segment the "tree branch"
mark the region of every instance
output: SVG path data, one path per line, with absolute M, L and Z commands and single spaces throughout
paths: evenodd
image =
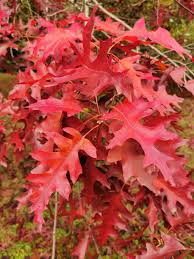
M 51 259 L 55 259 L 56 247 L 56 233 L 57 219 L 58 203 L 58 195 L 56 191 L 55 193 L 55 203 L 54 220 L 53 227 L 52 242 L 52 254 Z
M 182 7 L 187 11 L 193 15 L 194 15 L 194 12 L 187 7 L 183 4 L 177 0 L 175 0 L 176 3 Z
M 87 5 L 88 0 L 83 0 L 83 9 L 85 10 L 83 10 L 87 18 L 88 16 L 89 18 L 89 8 L 88 3 Z

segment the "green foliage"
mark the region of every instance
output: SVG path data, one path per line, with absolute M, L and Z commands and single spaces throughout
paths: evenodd
M 194 23 L 194 20 L 193 20 L 189 22 L 184 19 L 179 19 L 181 18 L 172 17 L 174 18 L 170 18 L 167 24 L 167 27 L 169 27 L 172 34 L 176 39 L 183 40 L 185 44 L 188 44 L 193 42 Z
M 7 257 L 11 259 L 24 259 L 29 256 L 32 256 L 32 248 L 30 243 L 21 242 L 17 242 L 17 243 L 1 252 L 0 250 L 0 258 Z
M 5 73 L 0 73 L 0 92 L 5 96 L 9 95 L 8 94 L 8 93 L 13 86 L 15 81 L 15 75 L 13 75 Z

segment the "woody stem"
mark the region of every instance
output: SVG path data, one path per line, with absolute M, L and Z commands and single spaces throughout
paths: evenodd
M 56 233 L 57 219 L 58 203 L 58 196 L 56 191 L 55 193 L 55 201 L 54 216 L 53 230 L 52 239 L 52 254 L 51 259 L 55 259 L 56 247 Z

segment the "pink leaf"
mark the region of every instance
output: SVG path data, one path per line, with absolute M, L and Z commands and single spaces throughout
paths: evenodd
M 32 209 L 35 213 L 35 221 L 41 226 L 43 222 L 42 214 L 48 203 L 50 197 L 53 192 L 57 191 L 66 199 L 68 199 L 71 189 L 69 182 L 66 177 L 67 172 L 69 171 L 72 182 L 75 183 L 79 176 L 82 172 L 82 167 L 81 167 L 78 154 L 79 150 L 85 151 L 89 156 L 96 157 L 96 150 L 89 140 L 81 136 L 81 135 L 77 130 L 70 128 L 65 128 L 65 131 L 72 135 L 74 139 L 67 138 L 56 132 L 48 132 L 47 134 L 49 139 L 52 139 L 59 149 L 59 151 L 53 152 L 49 151 L 38 150 L 32 153 L 33 158 L 39 161 L 38 165 L 28 177 L 27 179 L 33 183 L 30 190 L 28 191 L 32 193 L 29 198 L 32 204 Z
M 184 86 L 186 89 L 194 95 L 194 80 L 189 80 L 189 82 L 188 80 Z
M 104 115 L 103 118 L 105 120 L 117 120 L 122 122 L 123 124 L 120 129 L 113 129 L 114 137 L 109 143 L 108 148 L 110 149 L 116 146 L 121 146 L 125 141 L 130 139 L 134 139 L 139 142 L 145 154 L 144 163 L 144 168 L 152 164 L 156 166 L 160 169 L 165 179 L 173 185 L 175 185 L 172 173 L 168 165 L 169 161 L 175 159 L 161 150 L 157 148 L 156 143 L 160 140 L 172 140 L 177 138 L 176 134 L 173 133 L 166 130 L 164 124 L 159 123 L 153 127 L 146 127 L 139 121 L 148 115 L 152 114 L 152 110 L 150 109 L 154 104 L 144 102 L 143 100 L 139 100 L 130 104 L 126 99 L 123 103 L 117 105 L 114 110 L 109 113 Z
M 118 37 L 115 41 L 118 42 L 118 41 L 126 39 L 127 41 L 127 37 L 134 36 L 141 39 L 149 39 L 153 42 L 161 45 L 165 47 L 166 48 L 176 51 L 179 55 L 183 56 L 183 54 L 184 54 L 191 58 L 191 55 L 176 41 L 166 29 L 159 27 L 157 30 L 153 31 L 149 31 L 146 29 L 145 22 L 144 18 L 142 18 L 136 22 L 134 26 L 129 32 L 125 32 L 123 35 Z
M 76 99 L 59 99 L 51 97 L 47 98 L 49 99 L 40 100 L 33 104 L 29 105 L 29 108 L 33 110 L 38 110 L 42 112 L 43 113 L 50 114 L 56 112 L 67 112 L 68 116 L 71 116 L 76 114 L 77 113 L 81 112 L 82 109 L 79 103 Z
M 145 254 L 138 256 L 136 256 L 136 259 L 161 259 L 168 258 L 173 255 L 174 255 L 175 252 L 181 250 L 185 250 L 185 247 L 176 240 L 175 238 L 163 233 L 162 236 L 164 242 L 164 246 L 160 248 L 157 248 L 152 245 L 148 243 L 147 244 L 147 251 Z

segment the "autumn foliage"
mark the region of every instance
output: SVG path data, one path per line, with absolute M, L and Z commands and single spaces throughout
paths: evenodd
M 109 19 L 102 21 L 96 14 L 95 7 L 89 19 L 83 14 L 70 14 L 63 20 L 49 21 L 42 18 L 29 20 L 27 25 L 20 23 L 16 25 L 8 23 L 9 15 L 5 6 L 0 12 L 0 32 L 2 39 L 0 50 L 1 56 L 6 56 L 8 50 L 22 48 L 16 44 L 21 34 L 25 37 L 25 46 L 20 54 L 25 68 L 17 74 L 17 83 L 7 98 L 1 100 L 1 118 L 0 130 L 4 137 L 0 147 L 0 164 L 6 167 L 9 150 L 12 149 L 16 162 L 20 163 L 26 154 L 30 155 L 34 162 L 34 166 L 27 176 L 25 196 L 18 198 L 20 205 L 29 204 L 40 230 L 44 227 L 43 213 L 47 207 L 52 196 L 56 191 L 59 195 L 59 205 L 58 214 L 66 217 L 70 224 L 77 218 L 84 218 L 86 222 L 84 229 L 79 233 L 77 246 L 73 249 L 72 254 L 84 259 L 86 253 L 92 258 L 97 258 L 96 254 L 90 254 L 88 247 L 96 244 L 100 247 L 112 240 L 116 252 L 121 251 L 126 258 L 146 259 L 167 258 L 179 251 L 188 250 L 172 235 L 159 231 L 157 223 L 163 218 L 170 229 L 190 221 L 194 212 L 194 202 L 192 198 L 193 186 L 189 174 L 184 168 L 186 160 L 177 153 L 177 149 L 185 143 L 172 128 L 178 117 L 179 105 L 184 99 L 168 93 L 168 81 L 173 80 L 182 88 L 194 93 L 194 83 L 191 79 L 186 84 L 183 79 L 185 69 L 171 67 L 162 60 L 152 59 L 139 50 L 157 44 L 176 52 L 179 56 L 191 58 L 190 54 L 172 38 L 169 32 L 162 28 L 152 31 L 147 30 L 143 18 L 136 22 L 132 30 L 128 31 L 120 24 Z M 123 239 L 122 234 L 128 231 L 131 223 L 136 216 L 135 211 L 142 203 L 146 207 L 145 211 L 146 217 L 144 227 L 148 229 L 150 240 L 157 236 L 164 244 L 157 247 L 153 242 L 141 241 L 145 245 L 133 253 L 127 251 L 133 237 Z M 79 195 L 75 195 L 73 190 L 78 182 L 82 185 Z M 12 128 L 6 129 L 6 117 L 12 121 Z M 137 234 L 141 239 L 141 230 Z

